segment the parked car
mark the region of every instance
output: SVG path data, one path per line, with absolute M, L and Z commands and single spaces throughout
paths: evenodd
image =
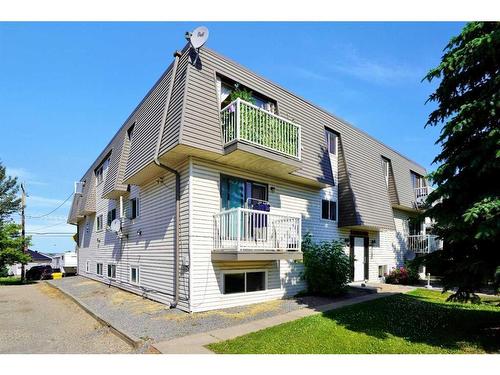
M 26 279 L 29 280 L 44 280 L 51 279 L 53 271 L 51 266 L 49 265 L 45 265 L 43 266 L 34 266 L 29 269 L 26 273 Z

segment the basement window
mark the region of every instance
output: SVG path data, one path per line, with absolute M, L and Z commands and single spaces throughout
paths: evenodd
M 97 265 L 96 271 L 97 275 L 102 276 L 103 274 L 103 264 L 101 263 L 97 263 L 96 267 Z
M 251 292 L 266 290 L 266 271 L 254 271 L 250 272 L 239 272 L 223 273 L 223 294 L 229 294 Z
M 378 268 L 378 277 L 381 278 L 387 275 L 388 266 L 386 265 L 379 265 Z
M 135 266 L 131 266 L 130 269 L 130 283 L 135 284 L 139 284 L 140 280 L 139 271 L 139 267 Z
M 108 264 L 107 267 L 107 274 L 108 278 L 113 279 L 117 278 L 116 277 L 116 265 L 114 264 Z

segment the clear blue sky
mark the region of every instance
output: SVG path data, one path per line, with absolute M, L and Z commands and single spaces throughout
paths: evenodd
M 0 158 L 11 174 L 16 175 L 26 182 L 29 193 L 27 215 L 34 216 L 44 214 L 56 207 L 72 192 L 73 182 L 79 179 L 130 113 L 170 63 L 173 51 L 184 46 L 184 32 L 202 24 L 208 26 L 210 31 L 208 46 L 357 126 L 431 170 L 431 163 L 439 148 L 433 144 L 439 133 L 438 129 L 423 129 L 432 106 L 423 104 L 435 85 L 420 80 L 430 68 L 438 64 L 444 47 L 451 37 L 459 32 L 464 24 L 456 23 L 197 23 L 0 23 Z M 28 230 L 47 232 L 73 232 L 75 227 L 64 224 L 69 207 L 69 202 L 44 219 L 28 219 Z M 34 236 L 32 249 L 56 253 L 74 248 L 72 239 Z

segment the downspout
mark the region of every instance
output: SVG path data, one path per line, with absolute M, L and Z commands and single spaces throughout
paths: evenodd
M 176 170 L 162 163 L 159 159 L 159 153 L 163 134 L 167 117 L 171 97 L 177 69 L 178 63 L 181 53 L 177 51 L 174 54 L 174 63 L 166 99 L 158 136 L 154 157 L 154 163 L 161 168 L 175 175 L 175 198 L 176 202 L 175 215 L 175 225 L 174 258 L 175 256 L 174 265 L 174 276 L 175 284 L 174 301 L 170 304 L 174 309 L 177 305 L 179 300 L 179 262 L 180 252 L 179 248 L 180 220 L 180 173 Z

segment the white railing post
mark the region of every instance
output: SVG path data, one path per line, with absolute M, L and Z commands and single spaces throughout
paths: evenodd
M 431 251 L 431 236 L 429 235 L 427 235 L 427 253 L 430 253 Z
M 240 108 L 241 104 L 241 100 L 242 99 L 238 98 L 236 100 L 236 108 L 235 112 L 236 118 L 236 140 L 240 140 L 240 125 L 241 121 L 240 119 L 241 113 Z
M 236 212 L 237 216 L 237 221 L 236 219 L 237 227 L 237 250 L 239 253 L 241 246 L 241 215 L 242 213 L 241 208 L 237 208 Z

